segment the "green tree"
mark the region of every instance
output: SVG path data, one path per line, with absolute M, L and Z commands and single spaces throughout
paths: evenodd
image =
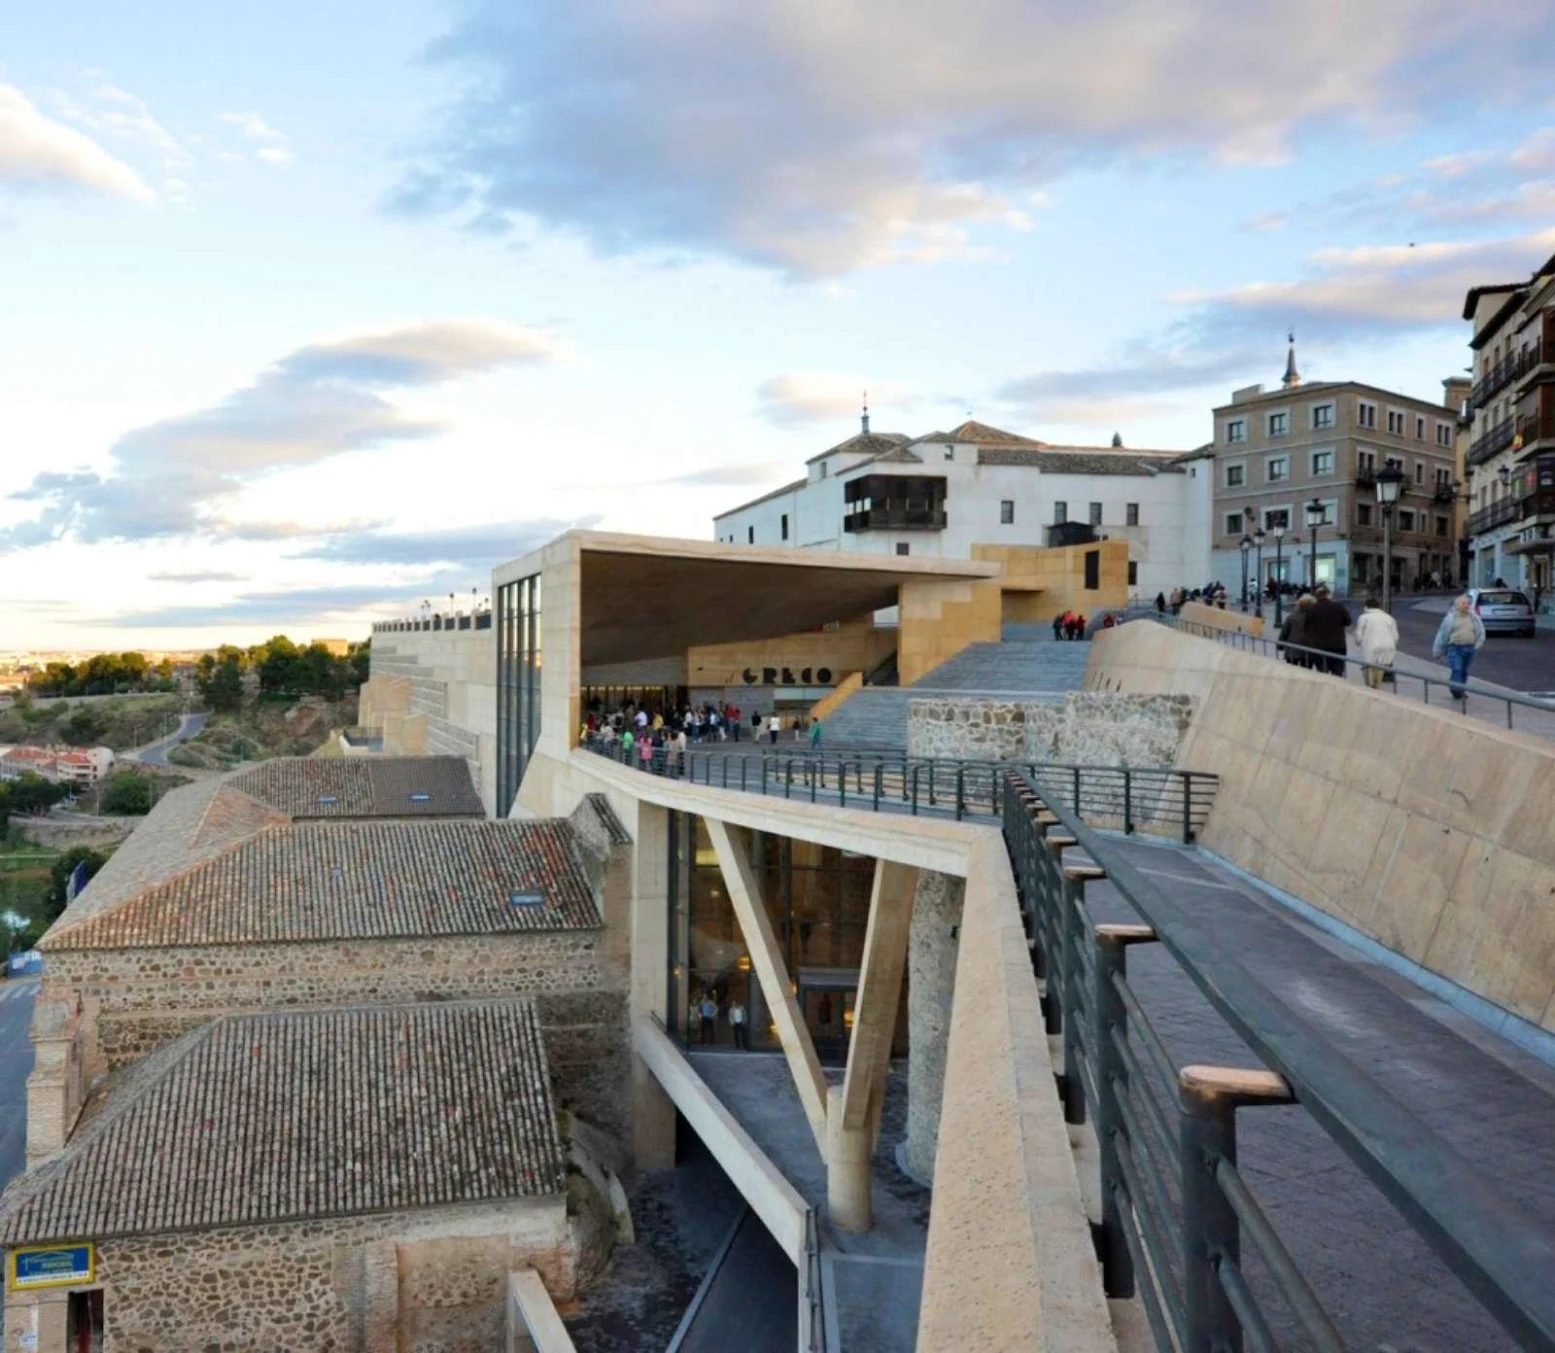
M 150 811 L 155 797 L 155 787 L 152 777 L 131 772 L 112 776 L 104 784 L 100 801 L 100 811 L 107 815 L 144 815 Z
M 243 692 L 240 653 L 235 649 L 228 651 L 224 645 L 220 656 L 203 655 L 200 661 L 199 691 L 206 704 L 213 710 L 224 713 L 235 713 L 241 708 Z
M 107 718 L 101 711 L 88 705 L 81 705 L 74 709 L 61 728 L 61 734 L 66 742 L 71 746 L 90 747 L 100 743 L 107 730 Z
M 351 669 L 351 685 L 359 686 L 367 682 L 370 676 L 371 642 L 370 638 L 360 644 L 352 647 L 348 659 Z
M 253 659 L 258 671 L 261 693 L 270 694 L 300 690 L 303 676 L 300 651 L 290 639 L 283 635 L 277 635 L 258 647 Z

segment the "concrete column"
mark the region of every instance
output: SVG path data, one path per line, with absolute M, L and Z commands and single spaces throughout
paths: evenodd
M 844 1122 L 844 1091 L 842 1086 L 830 1086 L 827 1099 L 827 1138 L 826 1157 L 828 1192 L 827 1202 L 829 1219 L 835 1228 L 847 1231 L 867 1231 L 872 1224 L 871 1165 L 872 1135 L 867 1129 L 847 1128 Z
M 961 920 L 965 881 L 943 873 L 921 870 L 916 890 L 909 937 L 909 1099 L 906 1140 L 898 1147 L 897 1161 L 906 1174 L 928 1185 L 933 1181 L 958 947 L 956 936 Z
M 633 835 L 633 865 L 630 902 L 631 1022 L 650 1015 L 665 1020 L 668 979 L 668 812 L 663 808 L 638 800 L 635 824 L 627 824 Z M 634 1162 L 641 1169 L 672 1168 L 675 1163 L 675 1107 L 670 1099 L 634 1050 L 632 1057 L 632 1121 Z

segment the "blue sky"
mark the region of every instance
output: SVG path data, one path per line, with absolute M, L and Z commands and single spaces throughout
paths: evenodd
M 1308 378 L 1359 379 L 1427 396 L 1469 360 L 1459 310 L 1467 285 L 1522 278 L 1555 252 L 1555 101 L 1539 63 L 1555 42 L 1555 10 L 1542 0 L 1480 8 L 1429 0 L 1368 4 L 1126 0 L 1075 3 L 792 0 L 437 4 L 107 5 L 96 1 L 0 14 L 0 647 L 186 646 L 269 635 L 358 635 L 371 618 L 484 584 L 491 565 L 572 524 L 705 537 L 713 513 L 793 476 L 804 459 L 850 433 L 866 385 L 878 429 L 920 433 L 975 416 L 1050 441 L 1192 448 L 1209 437 L 1209 409 L 1236 385 L 1278 378 L 1291 325 Z

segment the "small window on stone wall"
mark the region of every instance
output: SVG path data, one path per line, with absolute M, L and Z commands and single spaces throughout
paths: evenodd
M 1084 587 L 1088 590 L 1098 590 L 1100 583 L 1100 550 L 1087 550 L 1084 557 Z

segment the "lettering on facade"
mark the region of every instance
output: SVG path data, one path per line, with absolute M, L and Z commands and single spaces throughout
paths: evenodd
M 749 686 L 798 685 L 802 686 L 834 684 L 833 671 L 828 667 L 804 667 L 797 671 L 788 667 L 768 667 L 759 669 L 745 668 L 742 673 L 742 681 Z

